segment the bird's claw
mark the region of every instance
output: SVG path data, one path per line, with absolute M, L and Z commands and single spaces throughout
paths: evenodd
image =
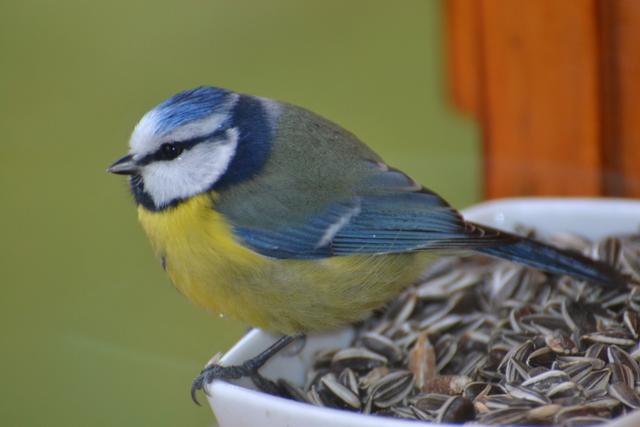
M 197 391 L 201 390 L 208 395 L 206 386 L 215 380 L 230 380 L 239 379 L 243 377 L 252 377 L 257 374 L 257 369 L 255 372 L 244 364 L 243 365 L 223 366 L 216 364 L 212 364 L 204 368 L 199 375 L 193 380 L 191 390 L 191 397 L 194 402 L 199 405 L 196 395 Z
M 258 371 L 270 358 L 293 341 L 301 336 L 283 336 L 261 353 L 239 365 L 223 366 L 218 363 L 221 355 L 214 356 L 208 364 L 194 380 L 191 389 L 191 398 L 196 404 L 200 405 L 196 397 L 197 390 L 201 390 L 208 395 L 206 386 L 215 380 L 236 380 L 245 377 L 251 378 L 254 385 L 260 390 L 266 393 L 274 395 L 280 395 L 280 388 L 278 384 L 262 376 Z
M 192 401 L 199 406 L 201 406 L 200 403 L 197 398 L 196 394 L 198 390 L 203 390 L 204 393 L 208 395 L 208 393 L 205 387 L 204 386 L 204 377 L 202 373 L 199 375 L 193 380 L 190 393 Z

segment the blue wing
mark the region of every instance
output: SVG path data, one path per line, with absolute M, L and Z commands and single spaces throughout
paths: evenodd
M 352 197 L 331 203 L 303 220 L 280 218 L 272 223 L 288 223 L 286 227 L 268 226 L 235 226 L 235 233 L 248 246 L 257 252 L 267 256 L 283 259 L 314 259 L 347 255 L 396 253 L 429 250 L 475 250 L 485 254 L 510 260 L 557 274 L 567 274 L 581 279 L 608 285 L 625 286 L 627 279 L 609 265 L 589 259 L 579 254 L 561 250 L 535 241 L 464 221 L 461 216 L 437 195 L 422 188 L 405 175 L 398 171 L 385 169 L 369 177 L 362 187 L 356 188 Z
M 361 254 L 378 254 L 437 249 L 469 249 L 505 243 L 509 238 L 498 232 L 487 233 L 478 227 L 464 222 L 461 216 L 437 195 L 422 188 L 401 172 L 394 170 L 384 170 L 370 177 L 352 197 L 331 203 L 322 210 L 306 217 L 304 221 L 285 227 L 266 229 L 247 226 L 235 227 L 235 233 L 245 244 L 257 252 L 274 258 L 308 259 Z

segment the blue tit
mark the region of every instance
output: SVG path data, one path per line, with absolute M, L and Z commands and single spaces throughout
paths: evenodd
M 465 221 L 447 202 L 400 171 L 388 165 L 352 133 L 305 109 L 289 104 L 212 87 L 201 87 L 174 95 L 144 115 L 132 133 L 129 153 L 109 167 L 111 173 L 128 175 L 141 224 L 170 279 L 185 296 L 198 305 L 264 329 L 290 335 L 334 328 L 363 318 L 418 279 L 428 262 L 441 254 L 478 253 L 499 257 L 554 273 L 611 286 L 625 284 L 620 274 L 605 264 L 525 238 Z

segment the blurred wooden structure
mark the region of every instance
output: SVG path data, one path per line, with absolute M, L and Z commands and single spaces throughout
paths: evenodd
M 640 0 L 446 0 L 448 61 L 452 97 L 458 109 L 475 117 L 482 127 L 485 162 L 485 196 L 489 198 L 528 195 L 596 195 L 640 197 Z

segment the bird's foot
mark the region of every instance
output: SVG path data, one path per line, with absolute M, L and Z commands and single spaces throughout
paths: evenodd
M 256 356 L 246 361 L 240 365 L 224 366 L 219 365 L 215 359 L 207 365 L 195 379 L 192 383 L 191 392 L 192 400 L 199 405 L 196 395 L 198 390 L 202 390 L 206 393 L 206 386 L 215 380 L 236 380 L 246 377 L 250 378 L 256 387 L 260 390 L 266 393 L 278 395 L 280 394 L 277 384 L 261 375 L 258 371 L 268 360 L 293 341 L 297 337 L 287 336 L 283 336 L 265 350 Z
M 245 363 L 241 365 L 223 366 L 215 364 L 207 367 L 196 377 L 192 383 L 191 392 L 191 397 L 194 402 L 199 405 L 196 394 L 198 390 L 202 390 L 207 393 L 205 386 L 216 380 L 235 380 L 246 377 L 250 378 L 258 389 L 266 393 L 279 395 L 279 387 L 272 381 L 262 376 L 257 369 L 248 368 Z

